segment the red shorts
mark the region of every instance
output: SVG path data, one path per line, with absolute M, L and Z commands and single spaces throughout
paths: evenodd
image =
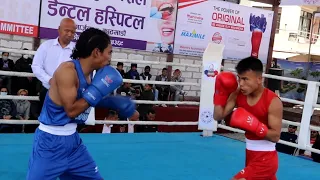
M 234 176 L 235 179 L 239 179 L 244 178 L 247 180 L 277 180 L 276 175 L 278 167 L 278 158 L 277 151 L 255 151 L 247 150 L 246 148 L 246 167 L 240 171 L 237 175 Z

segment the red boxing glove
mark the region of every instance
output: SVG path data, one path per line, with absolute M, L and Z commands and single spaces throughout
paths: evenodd
M 233 92 L 237 90 L 238 86 L 237 78 L 236 77 L 233 73 L 229 72 L 222 72 L 216 76 L 215 88 L 214 101 L 214 105 L 218 105 L 225 106 L 227 102 L 229 95 Z
M 230 124 L 231 126 L 236 128 L 243 129 L 243 130 L 251 132 L 262 138 L 266 136 L 268 131 L 268 127 L 264 124 L 262 123 L 255 117 L 250 113 L 243 108 L 239 107 L 241 108 L 238 108 L 233 112 L 231 117 Z

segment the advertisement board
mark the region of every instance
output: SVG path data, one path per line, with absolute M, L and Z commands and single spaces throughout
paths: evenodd
M 98 28 L 108 33 L 112 38 L 112 43 L 114 47 L 118 47 L 169 53 L 173 53 L 173 46 L 177 6 L 177 0 L 119 0 L 115 1 L 89 0 L 42 0 L 42 7 L 40 27 L 40 38 L 55 38 L 59 35 L 57 31 L 60 21 L 64 18 L 71 18 L 77 23 L 77 35 L 75 36 L 75 40 L 79 39 L 79 34 L 89 27 Z
M 223 59 L 238 60 L 251 55 L 260 59 L 265 63 L 267 62 L 268 51 L 272 25 L 273 15 L 272 11 L 265 10 L 243 6 L 237 4 L 220 1 L 190 0 L 179 0 L 178 5 L 177 25 L 176 30 L 174 46 L 174 53 L 179 54 L 195 56 L 202 56 L 203 53 L 208 43 L 211 42 L 225 45 Z
M 33 37 L 37 37 L 38 35 L 39 12 L 40 10 L 40 0 L 1 0 L 0 7 L 0 33 L 16 35 Z

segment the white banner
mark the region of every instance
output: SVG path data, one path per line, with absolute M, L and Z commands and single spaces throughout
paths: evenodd
M 249 56 L 258 57 L 265 64 L 267 61 L 273 16 L 273 12 L 265 10 L 243 6 L 236 4 L 218 1 L 188 0 L 179 0 L 178 7 L 177 25 L 176 29 L 174 54 L 180 54 L 198 56 L 202 56 L 203 53 L 208 43 L 211 42 L 218 44 L 224 44 L 225 48 L 223 56 L 224 59 L 235 60 L 239 60 Z
M 17 35 L 26 36 L 37 37 L 38 33 L 39 14 L 40 8 L 40 0 L 1 0 L 0 3 L 0 33 L 10 34 Z
M 55 38 L 58 36 L 57 31 L 60 21 L 64 18 L 71 18 L 77 23 L 77 33 L 75 40 L 77 39 L 79 34 L 88 28 L 93 27 L 98 28 L 109 34 L 112 38 L 112 45 L 115 47 L 129 48 L 141 50 L 146 50 L 160 52 L 173 53 L 173 46 L 175 26 L 177 7 L 177 0 L 102 0 L 98 1 L 94 0 L 42 0 L 42 4 L 40 30 L 40 38 Z
M 203 55 L 203 68 L 201 83 L 201 92 L 200 99 L 198 127 L 199 130 L 213 131 L 217 131 L 217 121 L 213 120 L 214 111 L 213 96 L 214 94 L 216 75 L 220 72 L 222 60 L 222 57 L 225 46 L 222 44 L 209 43 Z
M 281 5 L 298 5 L 296 6 L 305 5 L 316 6 L 320 6 L 320 0 L 281 0 L 280 6 Z

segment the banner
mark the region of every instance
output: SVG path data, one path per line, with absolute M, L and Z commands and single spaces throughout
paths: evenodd
M 38 35 L 38 26 L 39 18 L 40 4 L 40 0 L 1 0 L 0 5 L 0 33 L 16 35 L 33 37 L 37 37 Z
M 237 60 L 250 56 L 258 57 L 263 63 L 267 63 L 268 52 L 273 16 L 273 12 L 270 11 L 242 6 L 237 4 L 217 1 L 195 0 L 179 0 L 178 7 L 177 25 L 176 30 L 174 46 L 174 53 L 179 54 L 195 56 L 202 56 L 203 53 L 208 43 L 211 42 L 219 44 L 224 44 L 225 48 L 223 56 L 224 59 Z
M 118 47 L 169 53 L 173 53 L 173 46 L 175 27 L 177 4 L 177 0 L 110 0 L 106 1 L 88 0 L 42 0 L 42 6 L 40 28 L 40 38 L 55 38 L 59 35 L 57 31 L 60 21 L 64 18 L 70 18 L 74 20 L 77 25 L 77 35 L 75 36 L 75 40 L 79 39 L 79 34 L 89 27 L 99 28 L 109 34 L 112 38 L 112 44 L 114 47 Z
M 305 5 L 316 6 L 320 6 L 320 0 L 281 0 L 280 6 L 281 5 L 294 5 L 298 6 Z

